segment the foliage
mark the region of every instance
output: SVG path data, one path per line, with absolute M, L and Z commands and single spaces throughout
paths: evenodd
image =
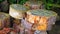
M 11 4 L 15 4 L 16 2 L 16 0 L 9 0 L 10 5 Z
M 0 0 L 0 3 L 3 1 L 5 0 Z
M 8 1 L 12 4 L 19 3 L 17 4 L 22 4 L 26 2 L 28 0 L 10 0 Z
M 60 0 L 41 0 L 39 1 L 43 1 L 46 9 L 51 9 L 51 7 L 60 7 Z M 29 0 L 9 0 L 10 5 L 11 4 L 15 4 L 18 3 L 19 4 L 23 4 L 27 1 Z M 0 3 L 3 1 L 5 0 L 0 0 Z M 18 2 L 17 3 L 17 1 L 18 1 Z
M 18 3 L 23 4 L 27 1 L 29 0 L 20 0 L 22 1 Z
M 53 7 L 59 7 L 60 9 L 60 0 L 46 0 L 45 3 L 46 1 L 45 6 L 47 9 L 51 9 Z

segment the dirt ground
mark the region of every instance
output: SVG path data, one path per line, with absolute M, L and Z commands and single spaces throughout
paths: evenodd
M 55 22 L 57 23 L 53 26 L 51 31 L 49 31 L 49 34 L 60 34 L 60 20 L 59 22 Z

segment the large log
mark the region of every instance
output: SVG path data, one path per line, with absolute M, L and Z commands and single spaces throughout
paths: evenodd
M 10 11 L 9 12 L 10 16 L 12 16 L 14 18 L 18 19 L 22 19 L 24 17 L 24 13 L 28 10 L 25 6 L 17 4 L 14 4 L 10 5 Z
M 8 14 L 1 12 L 0 13 L 0 29 L 5 27 L 9 27 L 10 25 L 10 16 Z
M 29 9 L 44 9 L 44 5 L 42 1 L 37 1 L 29 0 L 31 1 L 27 1 L 24 5 Z
M 29 23 L 33 24 L 32 28 L 33 26 L 33 29 L 38 30 L 51 30 L 52 25 L 55 24 L 56 19 L 57 15 L 58 14 L 52 11 L 40 9 L 36 10 L 31 10 L 27 12 L 27 16 L 26 19 Z

